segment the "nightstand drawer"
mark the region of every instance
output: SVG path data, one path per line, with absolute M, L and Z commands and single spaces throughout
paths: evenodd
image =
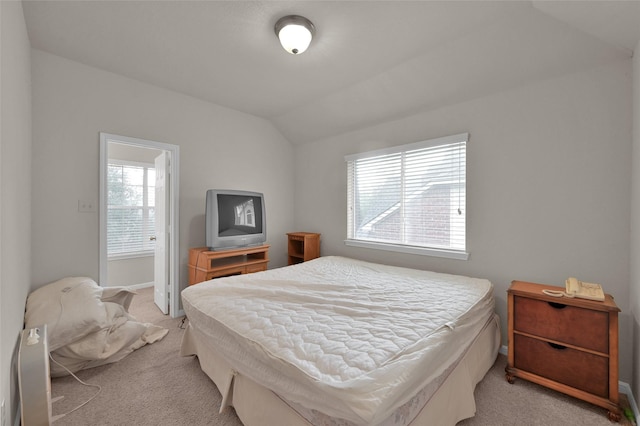
M 608 398 L 609 392 L 609 358 L 550 343 L 540 340 L 520 335 L 514 335 L 515 351 L 515 367 L 552 380 L 559 382 L 604 398 Z
M 604 354 L 609 354 L 609 332 L 608 313 L 552 302 L 516 296 L 514 300 L 514 329 L 517 331 L 600 352 Z

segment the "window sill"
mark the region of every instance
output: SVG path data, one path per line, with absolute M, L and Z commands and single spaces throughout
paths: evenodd
M 420 255 L 461 260 L 469 260 L 469 253 L 464 251 L 447 250 L 441 249 L 430 248 L 411 246 L 393 244 L 351 239 L 345 239 L 345 245 L 349 246 L 381 250 Z
M 124 254 L 108 255 L 108 261 L 114 261 L 130 259 L 146 257 L 154 257 L 154 251 L 145 251 L 141 252 L 129 253 Z

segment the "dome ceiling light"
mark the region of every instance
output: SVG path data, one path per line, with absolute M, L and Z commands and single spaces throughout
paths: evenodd
M 279 19 L 275 25 L 275 32 L 278 37 L 283 48 L 288 52 L 295 55 L 302 53 L 307 49 L 315 32 L 315 28 L 311 21 L 301 16 L 295 15 L 289 15 Z

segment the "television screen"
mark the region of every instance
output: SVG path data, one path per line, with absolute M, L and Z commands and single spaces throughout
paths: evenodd
M 219 222 L 218 236 L 230 236 L 262 233 L 262 201 L 261 197 L 223 194 L 218 194 L 217 198 Z

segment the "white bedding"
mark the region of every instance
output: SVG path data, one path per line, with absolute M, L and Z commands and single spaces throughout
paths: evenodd
M 357 424 L 378 424 L 457 360 L 493 314 L 494 306 L 491 283 L 486 280 L 381 265 L 337 257 L 324 257 L 294 266 L 253 274 L 219 279 L 189 287 L 182 292 L 183 304 L 190 321 L 203 331 L 216 339 L 221 355 L 238 371 L 290 401 Z

